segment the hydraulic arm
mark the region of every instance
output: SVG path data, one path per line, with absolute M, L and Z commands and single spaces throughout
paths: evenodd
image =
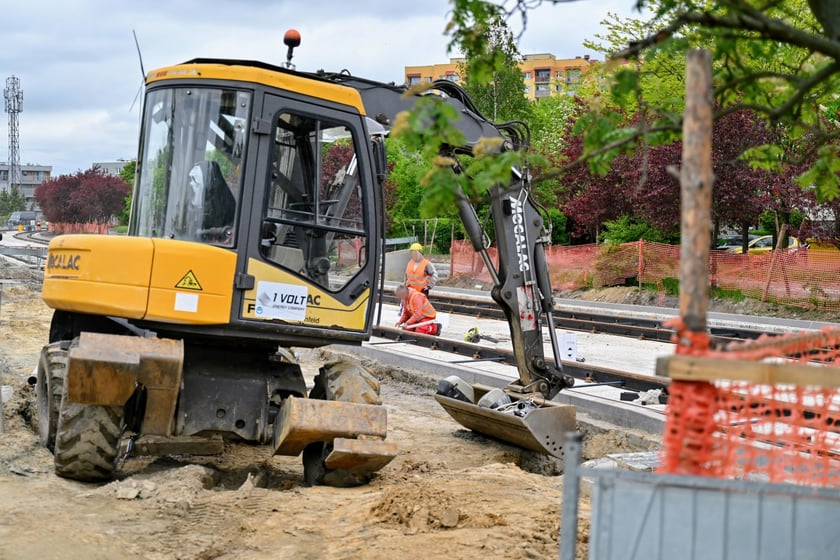
M 509 184 L 498 184 L 488 192 L 495 239 L 498 250 L 498 265 L 490 258 L 485 243 L 486 235 L 477 216 L 475 208 L 463 193 L 458 194 L 458 213 L 475 251 L 481 255 L 493 280 L 492 297 L 504 311 L 508 322 L 520 380 L 509 389 L 525 393 L 538 392 L 551 399 L 562 389 L 573 385 L 573 379 L 562 371 L 559 344 L 552 316 L 553 299 L 545 257 L 545 244 L 549 242 L 550 224 L 533 196 L 527 172 L 512 168 Z M 466 137 L 466 145 L 449 147 L 452 153 L 469 153 L 482 138 L 502 138 L 501 151 L 528 149 L 528 128 L 521 122 L 494 124 L 482 116 L 464 90 L 452 82 L 440 79 L 429 89 L 443 101 L 455 107 L 460 118 L 454 123 Z M 367 113 L 387 128 L 400 111 L 411 109 L 417 101 L 418 96 L 404 96 L 405 89 L 343 74 L 329 74 L 324 77 L 360 91 Z M 548 329 L 554 360 L 551 364 L 544 358 L 543 327 Z

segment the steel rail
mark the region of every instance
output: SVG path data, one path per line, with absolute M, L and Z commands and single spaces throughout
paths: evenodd
M 557 328 L 585 332 L 616 335 L 654 341 L 671 342 L 675 334 L 675 329 L 662 326 L 662 320 L 652 318 L 628 316 L 619 316 L 582 310 L 569 310 L 555 305 L 554 314 Z M 497 304 L 488 298 L 468 298 L 450 294 L 436 293 L 430 298 L 436 310 L 444 312 L 470 316 L 477 318 L 487 318 L 505 320 L 504 312 Z M 735 341 L 758 338 L 761 334 L 769 334 L 764 331 L 737 327 L 710 327 L 710 333 L 714 344 L 725 344 Z M 382 302 L 398 306 L 399 302 L 393 294 L 385 293 Z
M 516 367 L 516 360 L 511 350 L 492 348 L 480 345 L 436 336 L 411 333 L 398 329 L 380 326 L 373 329 L 373 336 L 389 340 L 381 343 L 371 342 L 367 344 L 374 346 L 378 344 L 405 343 L 468 357 L 469 359 L 451 363 L 463 364 L 471 362 L 494 361 Z M 655 376 L 627 372 L 579 362 L 562 360 L 563 371 L 581 381 L 575 387 L 585 387 L 588 383 L 611 384 L 630 391 L 645 391 L 657 389 L 666 391 L 671 379 Z M 552 358 L 546 358 L 547 362 L 554 364 Z

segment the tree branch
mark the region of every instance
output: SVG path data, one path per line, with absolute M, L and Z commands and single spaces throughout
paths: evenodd
M 611 58 L 616 59 L 634 58 L 640 55 L 642 51 L 672 36 L 685 26 L 692 25 L 700 25 L 707 28 L 729 29 L 735 31 L 756 33 L 756 39 L 781 41 L 787 44 L 820 53 L 840 61 L 840 42 L 806 32 L 786 24 L 781 21 L 767 16 L 756 10 L 745 7 L 740 9 L 743 13 L 726 16 L 716 16 L 708 12 L 685 12 L 678 15 L 671 24 L 640 41 L 631 43 L 626 49 L 614 54 Z
M 582 155 L 578 158 L 561 167 L 555 169 L 549 172 L 534 178 L 535 183 L 537 181 L 559 177 L 571 170 L 595 158 L 625 146 L 638 140 L 648 134 L 664 132 L 676 132 L 681 130 L 681 120 L 679 126 L 668 125 L 651 128 L 645 130 L 639 129 L 634 130 L 632 134 L 609 143 L 594 151 Z

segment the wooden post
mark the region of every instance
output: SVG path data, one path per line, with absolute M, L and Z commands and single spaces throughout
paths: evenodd
M 643 286 L 644 260 L 644 240 L 640 239 L 637 243 L 638 247 L 638 264 L 637 281 L 639 289 L 641 290 Z
M 713 181 L 711 149 L 712 145 L 712 100 L 711 55 L 709 51 L 695 48 L 687 53 L 686 72 L 686 98 L 683 131 L 682 165 L 680 173 L 682 210 L 680 264 L 680 314 L 685 325 L 691 332 L 706 333 L 708 302 L 708 270 L 710 243 L 711 217 L 710 213 Z
M 778 236 L 776 245 L 771 257 L 771 261 L 767 275 L 767 279 L 762 293 L 761 302 L 762 303 L 766 302 L 768 295 L 776 262 L 779 258 L 781 252 L 783 240 L 787 240 L 787 232 L 788 224 L 783 224 L 783 225 Z M 784 263 L 782 259 L 781 264 L 786 287 L 787 296 L 791 295 L 788 281 L 784 268 Z

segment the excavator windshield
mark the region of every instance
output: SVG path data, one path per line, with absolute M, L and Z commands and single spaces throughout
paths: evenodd
M 235 242 L 235 224 L 240 196 L 242 169 L 251 103 L 251 94 L 243 91 L 213 88 L 178 87 L 151 90 L 145 102 L 143 136 L 138 164 L 137 186 L 134 195 L 131 225 L 131 235 L 186 240 L 232 246 Z

